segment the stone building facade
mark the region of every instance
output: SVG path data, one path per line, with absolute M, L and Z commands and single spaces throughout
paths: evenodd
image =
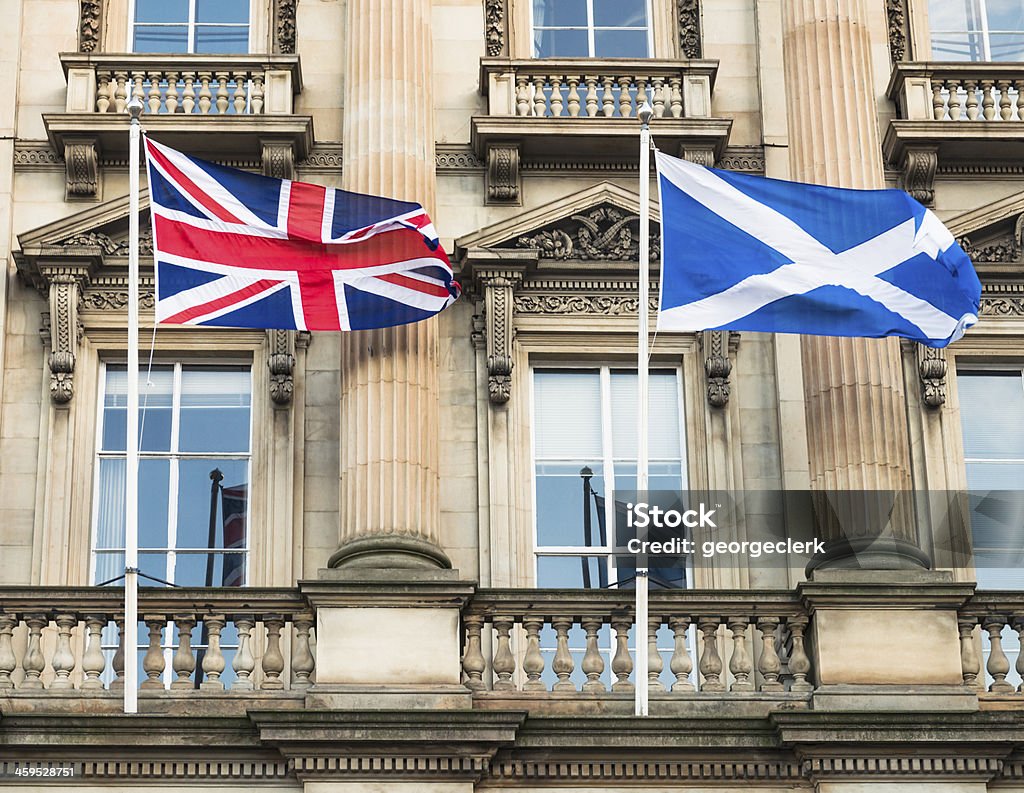
M 996 0 L 23 0 L 0 0 L 0 73 L 7 88 L 0 97 L 0 417 L 0 784 L 27 791 L 69 783 L 83 790 L 445 791 L 791 791 L 909 793 L 1024 791 L 1024 584 L 1017 559 L 1024 535 L 974 528 L 975 555 L 1006 564 L 935 565 L 939 518 L 922 508 L 902 517 L 888 546 L 862 569 L 789 563 L 689 570 L 652 592 L 649 625 L 634 626 L 629 576 L 610 556 L 599 497 L 635 478 L 636 265 L 640 224 L 659 220 L 639 217 L 636 95 L 651 97 L 655 145 L 673 155 L 739 172 L 858 188 L 901 187 L 935 210 L 971 255 L 984 285 L 980 324 L 945 352 L 902 342 L 712 332 L 652 336 L 652 473 L 662 487 L 744 491 L 1021 489 L 1024 458 L 1024 11 Z M 140 715 L 123 716 L 122 572 L 128 201 L 126 100 L 141 97 L 147 135 L 194 155 L 266 174 L 422 202 L 430 211 L 466 293 L 435 321 L 362 334 L 152 326 L 153 271 L 143 255 L 142 573 Z M 651 717 L 632 717 L 636 641 L 648 643 Z M 746 524 L 788 524 L 796 514 L 748 512 Z

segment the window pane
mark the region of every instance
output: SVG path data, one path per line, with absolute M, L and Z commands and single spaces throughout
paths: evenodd
M 993 61 L 1024 61 L 1024 33 L 1013 33 L 1011 34 L 991 34 L 990 39 L 991 57 Z
M 648 490 L 669 490 L 676 491 L 682 489 L 682 466 L 680 462 L 649 462 L 648 479 Z M 620 462 L 615 463 L 615 472 L 614 485 L 616 492 L 636 491 L 636 462 Z
M 586 30 L 534 30 L 534 56 L 538 58 L 559 57 L 589 57 L 589 50 L 588 35 Z
M 139 548 L 167 548 L 167 522 L 169 467 L 169 460 L 142 459 L 139 470 L 138 536 Z M 96 542 L 96 549 L 123 548 L 125 541 L 124 511 L 125 507 L 125 481 L 126 463 L 123 458 L 115 459 L 101 459 L 99 470 L 98 515 Z
M 584 547 L 603 546 L 607 544 L 607 534 L 595 494 L 603 496 L 602 468 L 596 461 L 589 464 L 591 471 L 588 517 L 584 517 L 583 479 L 581 475 L 584 463 L 542 463 L 537 465 L 536 482 L 537 546 L 577 546 Z M 588 518 L 590 527 L 589 540 L 585 526 Z
M 124 552 L 120 551 L 96 553 L 96 572 L 94 578 L 96 584 L 107 582 L 124 575 Z M 139 572 L 166 581 L 167 573 L 167 553 L 143 552 L 139 554 Z M 139 581 L 139 586 L 164 587 L 163 583 L 140 576 Z M 112 586 L 123 586 L 123 581 L 119 580 L 109 584 Z M 144 628 L 140 633 L 140 638 L 149 634 Z
M 180 586 L 244 586 L 244 554 L 204 553 L 187 553 L 179 552 L 176 558 L 175 579 L 174 583 Z
M 140 383 L 139 390 L 140 418 L 139 422 L 141 435 L 140 450 L 145 451 L 168 451 L 170 447 L 173 371 L 172 367 L 155 367 L 149 372 L 140 368 Z M 108 365 L 106 371 L 102 449 L 106 451 L 125 451 L 127 390 L 127 367 L 120 365 Z
M 979 61 L 984 59 L 984 54 L 981 34 L 957 33 L 949 33 L 933 34 L 932 39 L 933 58 L 937 60 L 956 61 Z
M 182 371 L 180 431 L 179 448 L 185 452 L 244 452 L 249 450 L 251 386 L 249 368 L 217 369 L 185 366 Z
M 1024 381 L 1019 370 L 1007 372 L 961 372 L 958 376 L 958 388 L 965 452 L 966 458 L 998 459 L 1024 459 Z M 1024 484 L 1023 478 L 1015 487 Z
M 135 9 L 135 22 L 161 23 L 176 22 L 188 24 L 189 0 L 136 0 Z
M 212 547 L 246 547 L 246 508 L 248 497 L 248 462 L 243 460 L 208 459 L 184 459 L 179 462 L 177 548 L 205 549 L 210 546 L 210 526 L 212 517 L 214 536 Z M 222 478 L 216 488 L 211 473 L 217 470 L 221 472 Z
M 535 27 L 545 26 L 566 27 L 574 26 L 587 27 L 587 13 L 586 0 L 533 0 L 533 23 Z
M 981 26 L 980 13 L 977 0 L 929 0 L 929 25 L 933 31 L 957 31 L 980 30 Z
M 538 459 L 561 458 L 571 460 L 602 459 L 600 394 L 600 376 L 598 372 L 585 370 L 576 372 L 537 370 L 534 376 L 535 420 L 535 451 Z
M 196 0 L 196 21 L 200 23 L 249 23 L 249 0 Z
M 642 30 L 596 30 L 594 34 L 595 44 L 594 57 L 648 57 L 648 47 L 647 32 Z
M 143 53 L 186 53 L 188 49 L 188 28 L 183 26 L 143 26 L 137 25 L 134 30 L 133 51 Z
M 538 558 L 537 577 L 537 586 L 547 588 L 600 588 L 608 585 L 607 558 L 593 556 L 575 556 L 565 557 L 543 556 Z
M 967 463 L 967 477 L 968 489 L 972 491 L 1001 490 L 1021 490 L 1024 485 L 1024 462 L 1019 463 Z
M 216 53 L 225 54 L 248 53 L 248 26 L 234 26 L 226 27 L 197 25 L 195 35 L 195 53 Z
M 594 18 L 594 25 L 598 27 L 647 27 L 646 0 L 593 0 Z
M 648 456 L 652 459 L 675 459 L 680 457 L 679 399 L 676 373 L 652 371 L 649 378 L 648 394 L 649 413 Z M 638 378 L 635 372 L 613 371 L 611 377 L 611 407 L 613 446 L 612 451 L 616 459 L 636 459 L 637 451 L 636 437 L 637 427 L 637 414 L 636 410 Z
M 1024 31 L 1024 4 L 1019 0 L 987 0 L 988 26 L 990 31 Z

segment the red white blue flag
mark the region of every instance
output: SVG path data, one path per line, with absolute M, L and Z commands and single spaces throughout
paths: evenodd
M 357 330 L 393 326 L 420 321 L 436 314 L 458 299 L 460 288 L 428 215 L 419 204 L 354 193 L 296 181 L 270 178 L 196 159 L 147 139 L 146 146 L 153 229 L 157 322 L 173 324 L 308 330 Z

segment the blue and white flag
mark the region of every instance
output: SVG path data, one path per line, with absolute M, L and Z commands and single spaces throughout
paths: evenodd
M 852 190 L 775 180 L 704 167 L 657 152 L 662 219 L 662 270 L 658 329 L 674 331 L 721 329 L 858 337 L 903 336 L 933 347 L 943 347 L 958 339 L 978 319 L 981 285 L 969 258 L 938 218 L 906 193 L 898 190 Z

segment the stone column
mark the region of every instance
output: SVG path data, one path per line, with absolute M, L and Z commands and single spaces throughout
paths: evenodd
M 876 90 L 872 67 L 868 0 L 787 0 L 783 5 L 785 74 L 788 102 L 791 179 L 840 187 L 869 189 L 885 187 L 879 139 Z M 910 456 L 899 339 L 891 338 L 878 340 L 804 336 L 802 348 L 811 484 L 815 491 L 909 491 L 911 487 Z M 873 553 L 860 555 L 860 566 L 896 567 L 927 567 L 927 560 L 918 549 L 917 534 L 908 508 L 897 508 L 893 516 L 894 540 L 878 543 L 868 526 L 850 527 L 849 511 L 843 523 L 846 536 L 861 534 L 843 548 L 834 548 L 840 558 L 830 560 L 839 565 L 850 564 L 850 551 L 871 544 Z M 839 525 L 826 518 L 820 530 L 831 540 L 839 539 Z M 865 505 L 849 505 L 854 514 Z
M 341 359 L 340 548 L 330 559 L 330 567 L 409 568 L 449 568 L 450 563 L 438 544 L 439 509 L 438 440 L 438 343 L 436 319 L 395 328 L 343 334 Z M 431 0 L 349 0 L 348 6 L 343 138 L 343 183 L 344 189 L 422 203 L 432 214 L 435 191 L 433 77 L 430 25 Z

